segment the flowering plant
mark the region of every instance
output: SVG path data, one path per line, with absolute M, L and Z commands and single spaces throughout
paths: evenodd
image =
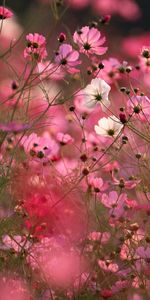
M 0 52 L 1 77 L 0 86 L 0 239 L 0 300 L 11 300 L 13 295 L 15 300 L 78 300 L 100 299 L 147 300 L 150 296 L 150 230 L 149 226 L 150 210 L 150 187 L 149 183 L 150 163 L 149 145 L 150 141 L 150 37 L 139 38 L 135 46 L 135 39 L 123 40 L 121 46 L 123 51 L 114 51 L 107 32 L 111 16 L 117 14 L 128 20 L 136 20 L 143 14 L 135 0 L 83 0 L 50 1 L 38 0 L 35 9 L 38 17 L 38 4 L 46 14 L 49 8 L 52 27 L 47 29 L 46 20 L 37 25 L 37 29 L 26 32 L 18 23 L 15 11 L 6 7 L 5 0 L 0 8 L 0 37 L 1 41 Z M 94 21 L 74 27 L 74 20 L 65 26 L 65 15 L 68 9 L 82 9 L 89 6 L 92 8 L 96 15 Z M 132 49 L 128 49 L 128 42 Z

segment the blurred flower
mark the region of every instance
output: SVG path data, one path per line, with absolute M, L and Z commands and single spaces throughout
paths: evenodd
M 30 157 L 38 161 L 46 162 L 50 160 L 54 160 L 57 159 L 58 156 L 59 146 L 55 140 L 47 133 L 43 134 L 45 135 L 41 137 L 34 133 L 31 134 L 31 135 L 23 137 L 20 143 L 23 147 L 26 153 L 31 155 L 30 156 Z
M 63 134 L 65 133 L 58 132 L 56 138 L 58 142 L 60 142 L 61 145 L 64 145 L 73 143 L 74 139 L 68 134 Z
M 95 12 L 101 14 L 117 14 L 126 19 L 129 20 L 133 21 L 140 17 L 141 13 L 140 8 L 137 3 L 133 0 L 90 0 L 92 1 L 92 5 Z
M 3 6 L 0 6 L 0 19 L 6 19 L 12 17 L 13 15 L 12 11 Z

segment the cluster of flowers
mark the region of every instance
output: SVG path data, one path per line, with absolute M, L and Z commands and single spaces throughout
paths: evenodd
M 1 66 L 3 70 L 0 94 L 0 195 L 1 202 L 0 213 L 0 299 L 10 300 L 13 296 L 16 300 L 79 299 L 113 299 L 146 300 L 150 295 L 150 231 L 149 227 L 150 209 L 150 188 L 149 183 L 150 161 L 149 145 L 150 141 L 150 101 L 148 92 L 150 75 L 150 46 L 145 44 L 140 51 L 135 64 L 114 57 L 100 58 L 107 52 L 106 41 L 98 27 L 84 26 L 70 34 L 60 33 L 51 56 L 48 50 L 49 39 L 39 33 L 30 33 L 26 35 L 24 52 L 18 44 L 6 37 L 3 31 L 3 20 L 13 16 L 12 12 L 4 7 L 0 7 L 4 46 L 1 50 Z

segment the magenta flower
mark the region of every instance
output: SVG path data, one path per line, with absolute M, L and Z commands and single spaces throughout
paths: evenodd
M 136 251 L 136 254 L 141 258 L 146 259 L 150 259 L 150 247 L 146 247 L 140 246 L 142 247 L 138 247 Z
M 11 18 L 13 15 L 12 11 L 11 11 L 8 9 L 2 6 L 0 6 L 0 19 L 4 19 L 2 20 L 9 18 Z
M 55 58 L 55 62 L 63 68 L 68 72 L 72 74 L 79 72 L 79 70 L 75 68 L 75 67 L 81 63 L 78 59 L 79 59 L 79 55 L 78 51 L 74 50 L 73 49 L 71 45 L 67 44 L 62 44 L 59 48 L 58 53 L 57 53 Z
M 98 55 L 102 55 L 107 51 L 107 47 L 102 47 L 106 39 L 104 38 L 106 37 L 101 38 L 101 34 L 99 30 L 95 28 L 91 28 L 87 26 L 83 27 L 82 26 L 81 30 L 76 31 L 73 36 L 74 41 L 79 47 L 79 51 L 89 56 L 90 55 L 94 54 Z
M 27 45 L 24 51 L 24 57 L 27 58 L 29 57 L 35 60 L 40 61 L 45 58 L 46 58 L 47 54 L 46 47 L 46 40 L 44 36 L 37 33 L 31 34 L 33 33 L 31 33 L 26 36 Z

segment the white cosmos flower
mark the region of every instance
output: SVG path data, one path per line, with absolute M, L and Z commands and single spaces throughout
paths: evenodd
M 96 126 L 94 127 L 97 134 L 100 135 L 108 137 L 116 137 L 120 132 L 123 127 L 123 125 L 118 118 L 113 115 L 107 118 L 104 117 L 102 118 L 98 121 L 98 125 L 94 125 Z
M 103 111 L 104 111 L 109 107 L 110 103 L 108 96 L 111 88 L 103 79 L 99 78 L 94 78 L 89 85 L 87 85 L 83 91 L 84 103 L 85 106 L 90 109 L 94 108 L 97 103 L 99 103 L 101 106 Z

